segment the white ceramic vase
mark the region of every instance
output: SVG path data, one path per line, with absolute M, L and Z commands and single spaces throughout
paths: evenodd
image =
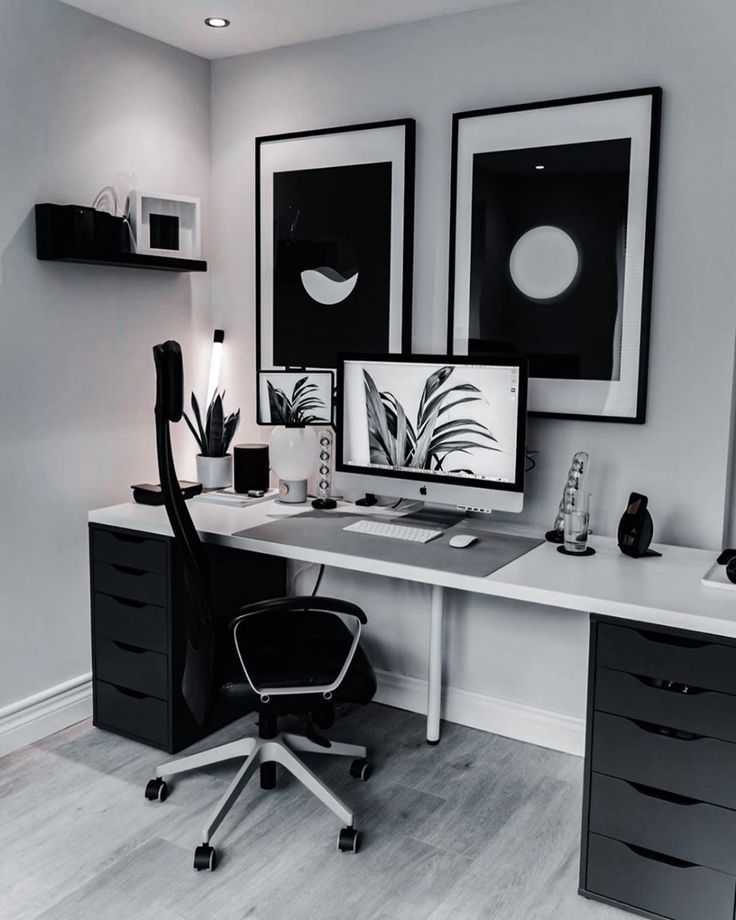
M 197 479 L 205 489 L 219 489 L 229 487 L 232 482 L 232 458 L 230 454 L 220 457 L 210 457 L 199 454 L 196 458 Z

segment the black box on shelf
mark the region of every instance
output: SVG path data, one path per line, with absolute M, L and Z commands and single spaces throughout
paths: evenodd
M 73 205 L 39 204 L 35 208 L 36 223 L 37 255 L 39 259 L 79 258 L 96 257 L 107 255 L 119 255 L 130 252 L 130 232 L 123 219 L 87 206 Z

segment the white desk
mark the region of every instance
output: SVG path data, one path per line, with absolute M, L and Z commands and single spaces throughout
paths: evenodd
M 597 551 L 595 556 L 577 559 L 561 556 L 552 544 L 544 544 L 486 577 L 468 576 L 392 562 L 381 562 L 380 575 L 428 584 L 433 588 L 430 610 L 427 722 L 427 740 L 433 743 L 439 740 L 441 692 L 443 593 L 446 588 L 573 610 L 736 638 L 736 594 L 702 587 L 699 580 L 714 561 L 713 552 L 658 544 L 663 558 L 631 559 L 621 554 L 612 538 L 594 537 L 590 541 Z M 376 560 L 298 546 L 283 545 L 234 534 L 308 509 L 307 504 L 290 507 L 271 501 L 239 509 L 194 500 L 187 504 L 204 542 L 311 563 L 376 574 Z M 89 522 L 167 536 L 172 536 L 164 508 L 128 503 L 90 512 Z M 375 511 L 341 503 L 341 509 L 368 517 Z M 526 529 L 498 526 L 497 531 L 537 536 Z

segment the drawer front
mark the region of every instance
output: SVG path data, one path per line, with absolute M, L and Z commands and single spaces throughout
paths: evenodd
M 605 668 L 598 668 L 596 673 L 595 708 L 602 711 L 711 737 L 724 739 L 736 743 L 736 696 L 691 687 L 680 684 L 670 687 L 667 682 L 651 678 L 644 678 Z
M 663 857 L 650 851 L 632 848 L 623 843 L 591 833 L 589 839 L 586 889 L 591 892 L 673 920 L 733 920 L 736 889 L 736 879 L 720 872 Z
M 597 665 L 649 677 L 656 678 L 694 687 L 736 694 L 736 647 L 721 645 L 697 638 L 683 639 L 666 633 L 600 624 L 598 630 Z
M 165 607 L 167 603 L 167 578 L 163 575 L 113 563 L 95 562 L 94 569 L 94 586 L 96 591 L 128 599 Z
M 650 850 L 736 876 L 736 812 L 731 810 L 639 786 L 608 776 L 593 774 L 591 782 L 590 817 L 590 832 L 616 839 Z
M 594 716 L 592 770 L 601 773 L 713 804 L 736 809 L 736 745 L 723 741 L 691 735 L 686 737 L 660 734 L 656 726 L 648 726 L 617 716 L 596 712 Z
M 95 636 L 111 639 L 144 649 L 165 653 L 167 649 L 167 612 L 164 608 L 99 593 L 94 595 L 94 624 Z
M 92 537 L 94 560 L 120 564 L 145 571 L 163 574 L 167 573 L 167 546 L 165 541 L 146 537 L 94 529 Z
M 155 745 L 166 747 L 168 743 L 168 715 L 166 702 L 146 695 L 97 680 L 95 684 L 95 702 L 96 716 L 95 723 L 101 727 L 122 731 Z
M 97 637 L 95 643 L 95 677 L 104 681 L 165 700 L 168 696 L 168 660 L 165 655 L 123 644 L 110 639 Z

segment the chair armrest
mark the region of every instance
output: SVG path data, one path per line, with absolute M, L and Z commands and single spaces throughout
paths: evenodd
M 305 612 L 316 610 L 355 617 L 363 625 L 367 625 L 367 617 L 361 608 L 350 602 L 334 598 L 307 595 L 303 596 L 283 597 L 263 600 L 240 607 L 238 615 L 230 622 L 230 627 L 234 628 L 244 617 L 276 610 L 294 610 L 301 609 Z
M 362 628 L 367 622 L 365 614 L 357 605 L 339 599 L 315 597 L 310 595 L 278 598 L 258 602 L 241 607 L 239 615 L 231 621 L 230 626 L 233 630 L 236 649 L 244 674 L 251 688 L 260 698 L 262 703 L 267 703 L 271 696 L 300 695 L 311 695 L 320 694 L 327 700 L 331 699 L 333 693 L 343 681 L 358 649 Z M 238 640 L 238 627 L 249 617 L 267 614 L 274 610 L 302 610 L 306 613 L 312 610 L 330 613 L 337 616 L 341 615 L 352 616 L 357 622 L 349 651 L 336 679 L 331 684 L 290 687 L 260 688 L 255 685 L 248 671 Z

